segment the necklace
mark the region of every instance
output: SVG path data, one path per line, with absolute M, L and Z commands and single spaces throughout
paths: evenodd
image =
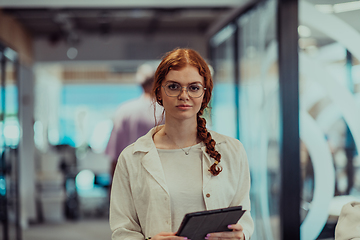
M 173 140 L 165 133 L 166 136 L 179 148 L 183 151 L 184 151 L 185 155 L 189 155 L 191 149 L 193 145 L 189 147 L 191 148 L 188 149 L 188 151 L 186 151 L 178 145 L 177 145 L 175 141 Z M 195 142 L 196 144 L 196 140 L 195 138 Z

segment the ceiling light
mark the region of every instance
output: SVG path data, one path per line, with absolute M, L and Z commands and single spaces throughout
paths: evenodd
M 17 56 L 17 52 L 16 52 L 10 48 L 8 46 L 6 49 L 5 47 L 4 53 L 3 51 L 4 56 L 11 60 L 11 61 L 15 61 L 15 60 Z
M 315 39 L 313 38 L 299 38 L 298 43 L 300 48 L 303 49 L 307 49 L 312 46 L 316 47 L 317 43 Z
M 353 2 L 349 2 L 334 4 L 335 5 L 325 4 L 321 4 L 315 5 L 316 9 L 321 12 L 326 13 L 338 13 L 351 11 L 360 10 L 360 1 L 351 1 Z
M 346 12 L 350 11 L 359 10 L 360 8 L 360 1 L 352 1 L 354 2 L 349 2 L 336 4 L 333 6 L 334 10 L 335 13 Z
M 318 4 L 320 5 L 315 5 L 315 8 L 319 11 L 323 13 L 332 13 L 334 12 L 333 5 L 327 4 Z
M 75 59 L 78 53 L 78 50 L 76 48 L 72 47 L 70 47 L 67 52 L 67 57 L 70 59 Z
M 311 35 L 311 31 L 309 27 L 303 25 L 299 25 L 301 26 L 298 26 L 298 33 L 300 37 L 310 37 Z
M 213 46 L 217 46 L 221 44 L 225 41 L 231 37 L 231 36 L 235 31 L 235 27 L 232 23 L 224 28 L 219 32 L 211 39 L 211 43 Z

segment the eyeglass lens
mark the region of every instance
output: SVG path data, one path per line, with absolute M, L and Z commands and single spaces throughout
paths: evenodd
M 171 82 L 169 83 L 162 87 L 164 87 L 165 92 L 168 96 L 175 97 L 179 96 L 181 93 L 183 88 L 180 84 Z M 186 88 L 187 92 L 190 97 L 195 97 L 195 98 L 199 97 L 203 94 L 205 89 L 201 84 L 197 83 L 192 83 L 194 84 L 189 84 Z

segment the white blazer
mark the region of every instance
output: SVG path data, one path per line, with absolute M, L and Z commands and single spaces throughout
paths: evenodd
M 153 128 L 144 136 L 140 138 L 134 143 L 130 145 L 120 154 L 114 175 L 111 192 L 110 213 L 110 224 L 113 240 L 136 239 L 142 240 L 147 237 L 153 236 L 161 232 L 171 232 L 171 214 L 169 190 L 166 184 L 165 177 L 158 153 L 152 137 L 159 129 Z M 246 239 L 250 239 L 254 229 L 254 225 L 250 213 L 250 201 L 249 197 L 250 183 L 250 176 L 247 158 L 245 150 L 242 144 L 238 140 L 210 131 L 213 138 L 216 142 L 216 149 L 222 156 L 219 165 L 223 167 L 223 171 L 217 176 L 213 176 L 208 170 L 210 166 L 214 163 L 214 159 L 207 154 L 205 144 L 202 148 L 203 152 L 203 196 L 207 210 L 242 205 L 246 212 L 240 220 L 239 223 L 243 226 Z

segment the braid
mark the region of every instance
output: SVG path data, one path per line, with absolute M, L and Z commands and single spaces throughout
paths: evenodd
M 206 126 L 206 121 L 204 118 L 200 117 L 200 113 L 197 116 L 197 132 L 198 138 L 204 142 L 206 146 L 206 153 L 208 153 L 211 157 L 215 159 L 215 163 L 211 166 L 209 170 L 212 174 L 212 175 L 216 176 L 222 171 L 222 167 L 217 165 L 219 163 L 221 158 L 221 154 L 217 151 L 215 150 L 215 146 L 216 142 L 215 141 L 212 137 L 210 133 L 210 132 L 207 131 Z

